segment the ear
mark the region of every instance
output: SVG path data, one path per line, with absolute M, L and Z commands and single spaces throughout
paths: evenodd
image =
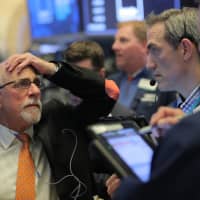
M 143 47 L 145 55 L 146 53 L 147 55 L 147 42 L 145 41 L 143 42 L 141 42 L 141 46 Z
M 189 39 L 185 38 L 184 37 L 181 41 L 179 47 L 180 45 L 182 56 L 183 54 L 183 60 L 186 61 L 192 57 L 195 46 Z

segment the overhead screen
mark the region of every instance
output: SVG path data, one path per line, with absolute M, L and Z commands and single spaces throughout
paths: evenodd
M 27 7 L 29 16 L 29 20 L 32 40 L 39 40 L 61 36 L 63 35 L 76 33 L 80 32 L 80 12 L 79 7 L 78 0 L 27 0 Z
M 143 20 L 147 15 L 153 11 L 157 14 L 161 12 L 166 9 L 173 8 L 180 8 L 180 0 L 84 0 L 84 3 L 82 7 L 83 11 L 83 20 L 84 32 L 89 35 L 113 35 L 116 30 L 116 24 L 121 21 L 135 20 Z

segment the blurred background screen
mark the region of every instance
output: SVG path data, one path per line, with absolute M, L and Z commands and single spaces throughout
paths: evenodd
M 96 35 L 113 35 L 116 30 L 116 24 L 121 21 L 136 20 L 143 20 L 147 15 L 153 11 L 155 13 L 159 13 L 166 9 L 173 8 L 180 8 L 181 4 L 180 0 L 83 0 L 82 9 L 83 16 L 82 16 L 84 32 L 89 35 L 91 34 Z
M 55 37 L 63 35 L 75 33 L 80 32 L 80 15 L 79 8 L 77 0 L 27 0 L 27 5 L 29 17 L 30 27 L 31 34 L 32 40 L 38 40 L 42 39 Z

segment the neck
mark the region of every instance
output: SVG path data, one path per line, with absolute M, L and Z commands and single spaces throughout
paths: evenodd
M 127 74 L 128 77 L 134 77 L 144 68 L 140 68 L 136 70 L 128 73 Z
M 197 79 L 196 80 L 194 76 L 192 80 L 192 78 L 188 79 L 184 79 L 180 85 L 182 86 L 184 86 L 176 90 L 185 98 L 187 98 L 192 92 L 196 87 L 200 85 L 200 77 Z
M 187 98 L 191 93 L 200 83 L 200 64 L 196 62 L 191 62 L 193 63 L 187 63 L 187 67 L 186 65 L 185 67 L 184 75 L 182 75 L 182 79 L 180 81 L 178 85 L 180 85 L 180 88 L 177 88 L 177 91 L 181 94 L 182 94 L 184 98 Z
M 200 82 L 198 82 L 198 83 L 194 85 L 190 88 L 183 88 L 183 90 L 179 93 L 186 99 L 198 85 L 199 86 L 200 86 Z
M 119 69 L 120 69 L 125 72 L 128 76 L 130 76 L 136 73 L 141 70 L 145 67 L 145 64 L 129 63 L 131 64 L 127 64 L 129 65 L 119 67 Z
M 17 123 L 17 125 L 15 121 L 13 124 L 10 120 L 9 122 L 5 120 L 1 120 L 0 118 L 0 124 L 14 131 L 19 132 L 23 132 L 31 127 L 31 125 L 28 125 L 24 123 Z

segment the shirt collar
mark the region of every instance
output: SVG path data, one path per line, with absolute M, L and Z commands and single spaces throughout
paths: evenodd
M 185 100 L 182 96 L 182 94 L 181 96 L 178 92 L 176 95 L 176 99 L 174 105 L 175 108 L 180 108 L 183 103 Z
M 0 124 L 0 142 L 3 146 L 5 149 L 9 148 L 11 144 L 12 144 L 15 139 L 17 134 L 19 134 L 19 133 L 4 126 Z M 31 138 L 32 140 L 33 138 L 33 127 L 30 128 L 23 132 L 26 132 Z
M 189 113 L 193 112 L 193 111 L 200 103 L 200 85 L 198 85 L 198 86 L 194 88 L 190 94 L 180 106 L 180 107 L 185 113 Z
M 132 74 L 133 75 L 128 75 L 128 80 L 133 80 L 134 79 L 138 76 L 143 72 L 143 69 L 139 69 L 139 70 Z

